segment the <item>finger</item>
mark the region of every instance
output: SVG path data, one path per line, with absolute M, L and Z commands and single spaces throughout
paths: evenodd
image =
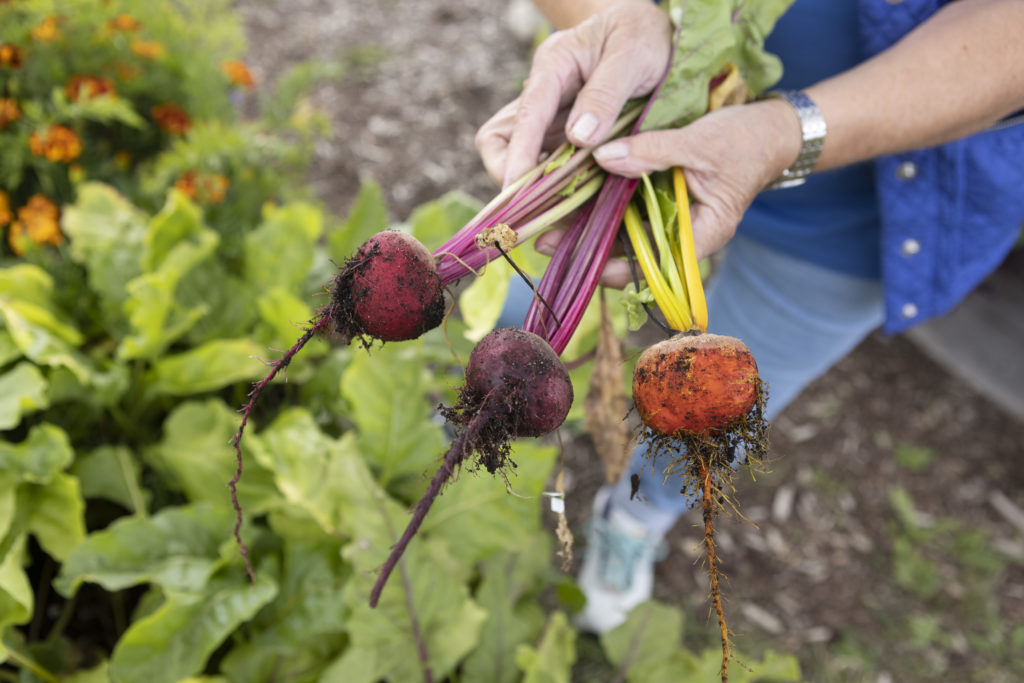
M 553 256 L 555 253 L 568 228 L 554 227 L 546 231 L 536 238 L 534 246 L 536 251 L 547 256 Z
M 685 149 L 684 129 L 648 132 L 614 140 L 601 146 L 594 150 L 593 156 L 605 170 L 618 175 L 634 178 L 659 170 L 665 170 L 675 165 L 685 165 L 686 158 L 682 155 Z
M 606 14 L 596 15 L 578 27 L 582 40 L 588 43 L 602 45 L 597 59 L 580 64 L 584 82 L 576 99 L 568 121 L 567 138 L 578 146 L 589 146 L 598 143 L 605 138 L 628 99 L 649 93 L 660 80 L 669 57 L 670 25 L 664 12 L 650 2 L 636 7 L 624 8 Z
M 506 163 L 508 142 L 514 122 L 516 109 L 519 104 L 514 100 L 500 109 L 478 129 L 474 141 L 475 146 L 488 173 L 496 182 L 501 183 L 504 179 Z
M 573 33 L 554 34 L 539 46 L 531 67 L 530 73 L 518 101 L 515 120 L 509 139 L 505 173 L 505 185 L 511 183 L 536 165 L 547 133 L 559 110 L 568 105 L 575 96 L 582 83 L 582 77 L 572 51 Z
M 599 280 L 600 284 L 617 289 L 622 289 L 628 284 L 633 282 L 632 272 L 627 262 L 620 259 L 614 258 L 608 260 Z
M 631 61 L 627 59 L 618 59 L 606 54 L 596 65 L 579 92 L 567 121 L 566 136 L 574 144 L 581 147 L 596 144 L 606 137 L 628 99 L 634 95 L 638 89 Z

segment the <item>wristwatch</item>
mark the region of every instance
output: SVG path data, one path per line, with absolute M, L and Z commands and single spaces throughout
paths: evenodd
M 772 98 L 783 99 L 793 107 L 800 121 L 802 137 L 802 146 L 796 161 L 775 181 L 767 189 L 777 189 L 797 186 L 803 184 L 817 161 L 823 146 L 827 130 L 825 121 L 817 105 L 802 91 L 769 91 L 762 96 L 767 99 Z

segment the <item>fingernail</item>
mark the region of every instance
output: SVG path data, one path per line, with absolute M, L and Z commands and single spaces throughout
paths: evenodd
M 570 136 L 580 143 L 587 144 L 591 142 L 590 138 L 596 130 L 598 123 L 596 116 L 588 112 L 581 115 L 573 125 L 570 131 Z
M 629 145 L 627 141 L 623 140 L 615 140 L 599 147 L 593 152 L 593 157 L 601 161 L 620 159 L 627 157 L 629 152 Z
M 539 253 L 545 255 L 550 256 L 554 255 L 555 251 L 555 247 L 551 245 L 546 242 L 542 242 L 538 241 L 535 245 L 535 250 Z

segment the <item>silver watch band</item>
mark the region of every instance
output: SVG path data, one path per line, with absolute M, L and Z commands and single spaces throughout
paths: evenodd
M 817 105 L 803 91 L 770 91 L 764 94 L 764 98 L 776 98 L 785 100 L 793 107 L 800 121 L 802 137 L 802 146 L 796 161 L 774 182 L 767 189 L 776 189 L 797 186 L 803 184 L 816 163 L 821 152 L 827 131 L 826 123 Z

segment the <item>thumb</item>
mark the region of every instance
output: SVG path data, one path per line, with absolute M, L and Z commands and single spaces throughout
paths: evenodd
M 602 167 L 610 173 L 633 178 L 655 171 L 665 170 L 675 165 L 683 165 L 683 136 L 681 130 L 653 131 L 617 139 L 603 145 L 594 150 L 593 156 Z

